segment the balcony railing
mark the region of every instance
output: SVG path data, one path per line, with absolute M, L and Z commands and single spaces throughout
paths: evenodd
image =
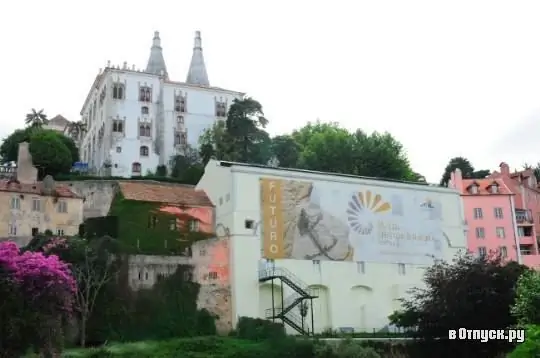
M 519 224 L 531 224 L 533 223 L 533 219 L 531 211 L 532 210 L 516 209 L 516 222 Z

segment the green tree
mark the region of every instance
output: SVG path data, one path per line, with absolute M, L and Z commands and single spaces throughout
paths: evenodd
M 12 134 L 5 138 L 0 146 L 0 154 L 4 162 L 17 161 L 18 155 L 18 149 L 19 143 L 24 142 L 30 142 L 30 138 L 34 131 L 38 128 L 31 127 L 27 127 L 29 128 L 15 130 Z
M 70 151 L 59 137 L 58 135 L 51 131 L 37 131 L 30 139 L 30 152 L 32 155 L 33 163 L 38 169 L 38 175 L 40 179 L 47 175 L 52 175 L 53 177 L 58 174 L 70 172 L 72 164 L 72 155 Z
M 416 327 L 419 337 L 428 340 L 443 337 L 448 337 L 448 330 L 458 327 L 466 327 L 470 329 L 508 328 L 516 323 L 516 318 L 510 313 L 510 306 L 514 303 L 515 293 L 515 288 L 519 278 L 528 268 L 515 262 L 504 263 L 499 254 L 491 257 L 474 257 L 468 254 L 457 257 L 452 263 L 444 262 L 437 262 L 425 271 L 424 280 L 425 288 L 415 288 L 410 291 L 410 297 L 402 300 L 403 311 L 392 316 L 396 325 L 408 327 Z M 492 346 L 493 349 L 501 348 Z
M 80 159 L 79 150 L 73 139 L 62 134 L 57 132 L 52 131 L 61 141 L 68 149 L 70 153 L 71 157 L 71 164 L 72 164 L 79 161 Z
M 248 163 L 255 157 L 258 162 L 262 159 L 260 158 L 262 152 L 260 144 L 269 145 L 269 138 L 268 133 L 263 130 L 269 122 L 264 116 L 262 105 L 257 101 L 248 97 L 241 100 L 235 99 L 229 109 L 225 123 L 225 129 L 232 143 L 232 150 L 237 154 L 240 161 Z M 269 156 L 263 160 L 266 162 L 269 158 Z
M 291 135 L 280 135 L 272 138 L 271 151 L 273 155 L 277 158 L 280 167 L 291 168 L 298 167 L 300 155 L 300 146 Z
M 43 109 L 37 111 L 33 108 L 32 107 L 30 114 L 29 112 L 26 116 L 25 123 L 26 124 L 33 127 L 40 127 L 47 124 L 48 123 L 48 119 L 46 114 L 45 114 Z
M 523 327 L 532 324 L 536 325 L 540 324 L 540 273 L 530 270 L 532 271 L 526 271 L 518 280 L 516 291 L 516 297 L 514 305 L 512 307 L 512 313 L 517 320 L 518 324 Z
M 319 121 L 313 123 L 309 123 L 304 127 L 294 131 L 292 136 L 300 148 L 299 166 L 304 169 L 383 178 L 418 181 L 422 179 L 420 175 L 414 172 L 411 168 L 402 144 L 388 133 L 381 134 L 376 132 L 368 135 L 361 130 L 351 133 L 336 123 L 323 123 Z
M 86 132 L 86 125 L 85 123 L 81 121 L 76 121 L 78 122 L 70 122 L 68 126 L 68 130 L 69 134 L 72 138 L 76 139 L 80 138 L 80 136 Z
M 463 178 L 468 179 L 481 179 L 486 177 L 491 174 L 489 170 L 482 170 L 476 171 L 472 165 L 469 160 L 463 157 L 453 157 L 449 162 L 445 169 L 442 177 L 440 183 L 441 186 L 447 186 L 451 176 L 452 171 L 453 173 L 458 167 L 461 171 Z

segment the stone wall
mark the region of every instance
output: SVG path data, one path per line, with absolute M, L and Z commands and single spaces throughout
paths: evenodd
M 118 189 L 118 182 L 113 180 L 86 180 L 84 181 L 74 181 L 60 182 L 61 184 L 69 186 L 73 191 L 85 198 L 83 209 L 83 219 L 104 216 L 108 214 L 111 204 Z
M 228 258 L 228 240 L 216 239 L 200 240 L 192 245 L 192 257 L 174 256 L 134 255 L 129 258 L 129 269 L 128 280 L 132 289 L 151 288 L 159 279 L 175 272 L 178 266 L 188 264 L 193 266 L 193 280 L 201 285 L 196 305 L 201 309 L 206 309 L 217 316 L 216 327 L 219 333 L 225 334 L 232 330 L 231 287 L 230 289 Z

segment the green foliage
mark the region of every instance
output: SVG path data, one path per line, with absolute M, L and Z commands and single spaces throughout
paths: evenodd
M 0 155 L 3 161 L 7 162 L 12 161 L 17 161 L 18 155 L 18 147 L 19 143 L 24 142 L 29 142 L 32 134 L 36 129 L 31 127 L 24 129 L 19 129 L 15 130 L 12 134 L 5 138 L 0 146 Z
M 452 172 L 459 168 L 462 173 L 462 177 L 465 179 L 481 179 L 486 177 L 491 174 L 489 170 L 482 170 L 476 171 L 472 165 L 469 160 L 463 157 L 456 157 L 451 159 L 445 169 L 442 177 L 440 183 L 441 186 L 447 186 L 451 176 Z
M 161 177 L 166 177 L 167 175 L 167 166 L 165 165 L 158 165 L 156 169 L 156 176 Z
M 129 181 L 141 180 L 146 181 L 150 180 L 160 182 L 182 184 L 186 184 L 193 185 L 197 184 L 198 180 L 193 182 L 192 178 L 188 178 L 187 180 L 175 178 L 168 177 L 150 176 L 134 176 L 128 179 L 123 177 L 116 177 L 112 176 L 104 177 L 99 177 L 87 175 L 81 175 L 74 173 L 68 174 L 62 174 L 54 177 L 55 181 L 97 181 L 95 180 L 105 181 L 109 180 L 110 181 L 131 180 Z
M 403 312 L 393 316 L 395 323 L 401 326 L 411 326 L 417 328 L 417 335 L 421 338 L 429 340 L 447 336 L 448 330 L 457 327 L 466 327 L 470 329 L 482 329 L 507 328 L 515 325 L 516 321 L 510 312 L 510 306 L 514 303 L 516 283 L 521 274 L 528 270 L 525 266 L 512 262 L 506 263 L 502 262 L 500 256 L 485 258 L 472 256 L 468 254 L 456 258 L 453 263 L 437 262 L 426 270 L 424 277 L 425 288 L 416 288 L 412 290 L 410 298 L 402 300 Z M 498 342 L 491 341 L 483 345 L 484 349 L 491 349 L 497 352 L 500 348 Z
M 58 137 L 66 147 L 69 151 L 71 155 L 71 165 L 76 162 L 80 161 L 79 149 L 77 147 L 73 139 L 64 135 L 58 135 Z
M 118 217 L 116 216 L 106 216 L 104 217 L 99 217 L 89 218 L 85 220 L 84 225 L 84 231 L 83 236 L 90 237 L 98 237 L 109 236 L 114 238 L 118 238 L 119 234 L 118 229 L 119 228 Z
M 37 131 L 30 137 L 30 152 L 32 155 L 33 163 L 38 169 L 40 178 L 42 178 L 46 175 L 50 175 L 54 176 L 59 173 L 65 173 L 70 171 L 72 164 L 71 153 L 60 138 L 59 135 L 51 131 Z
M 297 167 L 299 161 L 301 148 L 299 144 L 295 140 L 292 136 L 288 135 L 280 135 L 272 138 L 271 150 L 272 154 L 276 157 L 279 162 L 279 167 L 292 168 Z
M 268 320 L 258 318 L 244 317 L 240 317 L 237 324 L 236 331 L 237 336 L 242 339 L 257 340 L 278 339 L 286 337 L 284 326 L 280 323 L 276 323 Z
M 540 357 L 540 325 L 532 325 L 527 327 L 525 335 L 527 338 L 524 343 L 522 343 L 516 347 L 514 351 L 507 356 L 507 358 L 527 358 Z
M 540 273 L 530 270 L 532 271 L 525 271 L 519 279 L 517 284 L 515 304 L 512 307 L 512 313 L 516 319 L 518 324 L 523 327 L 531 324 L 536 325 L 540 324 Z
M 118 238 L 129 253 L 134 253 L 162 255 L 173 255 L 184 254 L 191 246 L 192 242 L 204 239 L 208 239 L 211 235 L 201 232 L 190 232 L 185 228 L 171 228 L 176 222 L 177 217 L 171 214 L 163 213 L 158 210 L 162 204 L 158 203 L 137 201 L 125 199 L 121 193 L 118 193 L 113 200 L 110 209 L 109 215 L 118 217 Z

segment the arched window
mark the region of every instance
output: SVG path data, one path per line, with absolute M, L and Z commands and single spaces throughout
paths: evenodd
M 136 174 L 140 174 L 141 172 L 141 164 L 137 162 L 134 162 L 132 165 L 132 173 Z
M 140 149 L 140 156 L 145 156 L 145 157 L 149 155 L 149 148 L 146 146 L 141 146 Z
M 180 125 L 184 125 L 184 117 L 182 116 L 177 116 L 177 123 Z
M 117 99 L 121 100 L 124 99 L 124 85 L 120 83 L 115 83 L 113 86 L 113 99 Z
M 149 108 L 147 106 L 143 106 L 141 109 L 141 113 L 144 114 L 149 114 Z
M 142 137 L 151 137 L 151 126 L 148 124 L 140 124 L 139 129 L 139 136 Z

